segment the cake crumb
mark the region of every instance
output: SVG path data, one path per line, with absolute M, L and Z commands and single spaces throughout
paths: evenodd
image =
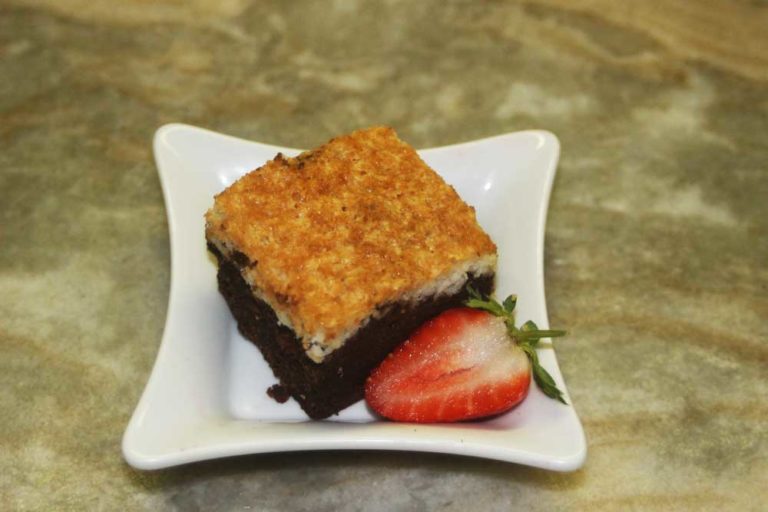
M 277 402 L 282 404 L 286 402 L 290 397 L 290 395 L 286 388 L 279 384 L 275 384 L 268 388 L 266 393 L 269 397 L 273 399 Z

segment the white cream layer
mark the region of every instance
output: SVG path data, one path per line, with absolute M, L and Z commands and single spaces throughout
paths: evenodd
M 278 319 L 279 323 L 291 329 L 301 341 L 306 354 L 312 360 L 317 363 L 322 363 L 327 356 L 339 348 L 372 319 L 378 318 L 387 313 L 389 304 L 384 304 L 374 310 L 371 315 L 332 338 L 327 338 L 323 331 L 311 333 L 303 331 L 301 327 L 293 324 L 285 308 L 268 297 L 256 286 L 246 273 L 241 271 L 242 275 L 251 288 L 254 297 L 267 303 L 274 311 Z M 421 287 L 405 293 L 398 298 L 397 303 L 405 302 L 409 304 L 416 304 L 422 301 L 456 293 L 466 284 L 470 276 L 477 277 L 490 274 L 495 271 L 497 257 L 493 253 L 476 259 L 463 262 L 455 266 L 436 279 Z M 234 249 L 226 242 L 215 239 L 209 239 L 226 258 L 230 259 Z

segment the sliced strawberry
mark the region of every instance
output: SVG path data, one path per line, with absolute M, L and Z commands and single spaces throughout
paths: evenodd
M 456 308 L 445 312 L 425 324 L 391 354 L 371 375 L 366 384 L 365 396 L 368 403 L 378 414 L 396 421 L 423 422 L 448 422 L 472 419 L 501 413 L 513 407 L 525 398 L 529 388 L 531 377 L 531 366 L 527 355 L 510 337 L 503 318 L 478 309 Z

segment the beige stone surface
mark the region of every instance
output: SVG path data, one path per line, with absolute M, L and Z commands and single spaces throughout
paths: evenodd
M 0 510 L 567 510 L 762 510 L 768 500 L 768 67 L 768 4 L 758 1 L 611 2 L 607 0 L 504 2 L 355 2 L 157 1 L 7 0 L 0 7 Z M 437 146 L 530 127 L 549 129 L 562 139 L 562 159 L 550 207 L 546 246 L 546 285 L 552 325 L 568 327 L 571 336 L 558 343 L 558 358 L 590 443 L 587 464 L 576 473 L 560 474 L 471 458 L 405 453 L 302 453 L 243 457 L 154 472 L 137 472 L 122 462 L 120 437 L 149 374 L 161 337 L 169 285 L 168 237 L 164 207 L 150 147 L 153 130 L 170 121 L 186 122 L 256 140 L 297 147 L 312 147 L 339 133 L 371 124 L 389 124 L 416 147 Z

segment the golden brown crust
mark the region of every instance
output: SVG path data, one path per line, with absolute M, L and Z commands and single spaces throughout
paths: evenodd
M 246 175 L 216 197 L 214 206 L 207 214 L 207 237 L 243 253 L 252 263 L 242 273 L 272 307 L 283 311 L 299 336 L 335 338 L 367 318 L 377 308 L 444 275 L 462 263 L 495 253 L 495 245 L 476 222 L 474 210 L 460 199 L 457 193 L 423 162 L 412 147 L 399 140 L 391 127 L 374 127 L 335 138 L 323 146 L 290 159 L 280 155 L 257 170 Z

